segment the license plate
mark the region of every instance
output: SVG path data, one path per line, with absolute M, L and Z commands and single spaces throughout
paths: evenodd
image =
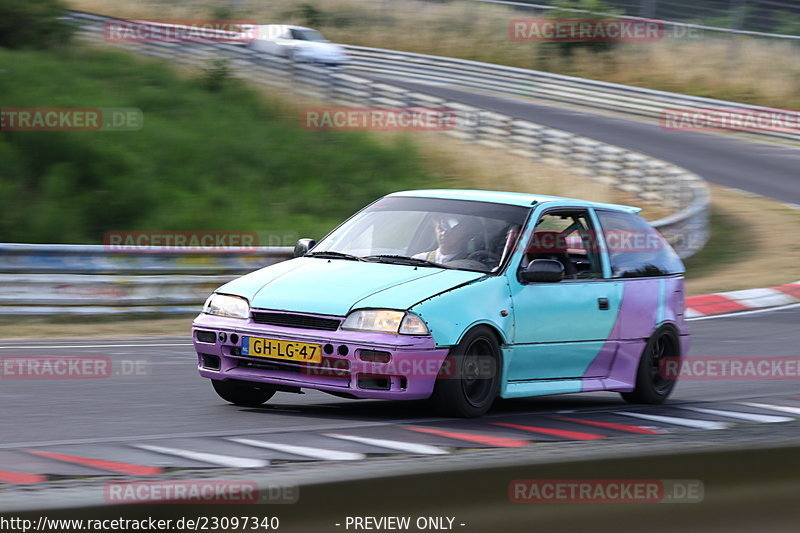
M 291 341 L 244 336 L 242 338 L 242 355 L 254 357 L 262 357 L 312 363 L 322 363 L 322 350 L 320 345 Z

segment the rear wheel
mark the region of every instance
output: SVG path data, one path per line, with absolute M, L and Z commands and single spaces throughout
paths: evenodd
M 626 393 L 621 393 L 622 398 L 631 403 L 656 404 L 663 403 L 671 393 L 677 381 L 677 376 L 671 377 L 664 369 L 664 362 L 680 358 L 680 351 L 677 337 L 670 328 L 662 328 L 654 333 L 648 341 L 643 351 L 637 371 L 636 382 L 634 391 Z
M 270 385 L 231 380 L 222 381 L 212 380 L 212 385 L 219 396 L 226 401 L 239 406 L 257 407 L 268 401 L 275 394 L 276 389 Z
M 466 334 L 460 343 L 451 350 L 440 371 L 431 400 L 437 412 L 443 415 L 468 418 L 481 416 L 487 412 L 497 396 L 500 384 L 499 373 L 500 350 L 496 336 L 490 328 L 484 326 L 475 328 Z

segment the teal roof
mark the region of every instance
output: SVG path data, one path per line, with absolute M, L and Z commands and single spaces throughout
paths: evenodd
M 457 189 L 431 189 L 429 190 L 421 190 L 401 191 L 390 194 L 387 196 L 399 196 L 453 199 L 499 203 L 529 207 L 534 203 L 567 203 L 574 206 L 589 207 L 601 207 L 637 213 L 641 208 L 630 206 L 595 202 L 573 198 L 502 191 L 469 190 Z

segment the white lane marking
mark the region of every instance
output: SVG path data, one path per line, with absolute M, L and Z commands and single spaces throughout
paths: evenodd
M 774 289 L 762 289 L 758 290 L 752 289 L 745 291 L 736 291 L 738 294 L 727 296 L 732 300 L 741 305 L 751 308 L 762 308 L 773 307 L 797 303 L 797 299 L 791 295 Z M 748 296 L 753 293 L 756 296 Z
M 0 346 L 0 349 L 60 349 L 83 348 L 104 348 L 127 347 L 158 347 L 181 346 L 193 346 L 193 343 L 164 343 L 160 344 L 123 344 L 101 345 L 38 345 L 34 346 L 28 345 Z
M 707 414 L 744 420 L 760 423 L 776 423 L 792 421 L 794 419 L 790 417 L 770 415 L 764 415 L 723 410 L 711 409 L 687 406 L 680 408 L 687 410 Z
M 791 309 L 800 307 L 800 303 L 793 304 L 776 307 L 744 311 L 735 312 L 716 315 L 700 316 L 686 319 L 686 321 L 695 321 L 740 316 L 744 316 L 787 309 Z
M 744 402 L 740 402 L 741 406 L 742 405 L 769 410 L 771 410 L 793 414 L 800 415 L 800 408 L 796 407 L 785 406 L 768 404 L 756 403 Z
M 322 460 L 361 460 L 366 457 L 364 454 L 351 452 L 347 452 L 310 447 L 269 442 L 244 438 L 228 438 L 227 440 L 249 446 L 257 447 Z
M 639 413 L 621 412 L 616 412 L 616 414 L 638 418 L 659 422 L 688 427 L 700 429 L 709 429 L 713 430 L 720 429 L 725 429 L 729 427 L 729 423 L 718 422 L 703 420 L 688 419 L 657 415 L 651 415 Z
M 145 450 L 167 455 L 171 455 L 222 466 L 237 468 L 255 468 L 268 466 L 269 462 L 265 460 L 238 457 L 202 452 L 144 444 L 133 444 L 134 447 Z
M 47 446 L 86 444 L 114 443 L 118 442 L 127 443 L 133 441 L 187 438 L 224 437 L 231 437 L 252 431 L 252 428 L 235 428 L 230 430 L 220 431 L 169 433 L 121 436 L 97 438 L 67 439 L 5 443 L 0 444 L 0 450 L 24 447 L 31 448 Z M 313 431 L 317 432 L 353 429 L 364 429 L 376 427 L 390 427 L 394 425 L 400 425 L 443 422 L 449 420 L 445 418 L 432 418 L 395 419 L 378 422 L 363 422 L 345 423 L 341 422 L 329 424 L 289 426 L 268 429 L 260 428 L 258 433 L 281 434 L 279 433 Z
M 357 442 L 365 444 L 404 452 L 431 455 L 435 455 L 450 454 L 445 450 L 435 446 L 398 441 L 339 434 L 332 433 L 324 435 L 329 437 Z

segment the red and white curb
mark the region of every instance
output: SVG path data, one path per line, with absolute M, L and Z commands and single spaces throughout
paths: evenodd
M 800 303 L 800 281 L 793 283 L 767 288 L 741 290 L 690 297 L 686 299 L 686 318 L 692 318 L 774 307 Z

